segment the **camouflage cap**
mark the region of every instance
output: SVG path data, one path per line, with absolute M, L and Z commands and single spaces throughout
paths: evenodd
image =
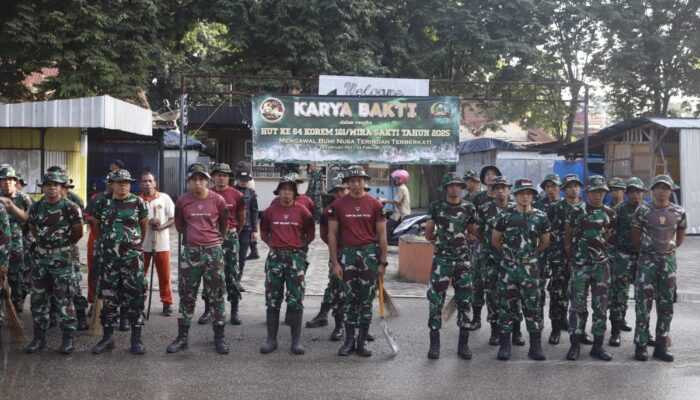
M 607 185 L 604 177 L 600 175 L 593 175 L 588 178 L 588 184 L 586 188 L 586 192 L 590 192 L 598 190 L 610 191 Z
M 464 173 L 463 178 L 463 180 L 467 180 L 469 179 L 473 180 L 477 182 L 481 182 L 478 173 L 474 170 L 468 170 Z
M 654 177 L 651 183 L 650 188 L 652 189 L 658 184 L 665 184 L 669 186 L 672 190 L 676 190 L 680 188 L 674 183 L 674 182 L 671 176 L 664 174 L 660 175 L 658 175 Z M 0 173 L 0 178 L 2 178 L 1 174 Z
M 10 166 L 6 166 L 1 169 L 0 170 L 0 179 L 18 179 L 17 174 L 14 168 Z
M 17 178 L 19 183 L 25 186 L 27 185 L 27 183 L 25 179 L 24 179 L 20 173 L 16 173 Z
M 514 186 L 510 183 L 510 180 L 505 176 L 496 176 L 492 181 L 492 187 L 494 187 L 497 185 L 504 185 L 510 187 Z
M 65 179 L 65 181 L 64 186 L 65 186 L 70 189 L 75 188 L 75 185 L 73 184 L 73 180 L 72 180 L 67 172 L 68 171 L 63 171 L 61 172 Z
M 632 177 L 626 181 L 626 192 L 633 188 L 646 192 L 647 190 L 642 180 L 636 177 Z
M 463 188 L 467 187 L 463 180 L 457 172 L 447 172 L 443 177 L 441 186 L 443 190 L 449 185 L 454 184 L 458 184 Z
M 228 163 L 213 163 L 210 170 L 211 174 L 212 174 L 216 172 L 222 172 L 230 175 L 234 174 Z
M 189 166 L 187 173 L 187 178 L 188 180 L 197 174 L 199 174 L 203 176 L 210 181 L 211 177 L 207 170 L 206 166 L 200 163 L 194 163 Z
M 577 183 L 578 184 L 582 187 L 584 186 L 583 182 L 579 179 L 578 175 L 574 174 L 569 174 L 564 177 L 562 184 L 562 189 L 566 188 L 567 185 L 573 182 Z
M 349 168 L 346 175 L 344 176 L 343 181 L 346 182 L 351 178 L 356 177 L 362 177 L 369 181 L 371 178 L 360 165 L 354 165 L 350 167 Z
M 327 194 L 331 194 L 335 189 L 343 189 L 348 188 L 347 184 L 343 182 L 343 176 L 345 176 L 341 173 L 337 175 L 337 176 L 333 178 L 331 187 L 329 189 Z
M 515 181 L 513 192 L 514 195 L 520 192 L 527 191 L 531 191 L 533 195 L 533 196 L 538 194 L 538 191 L 535 186 L 532 180 L 526 179 L 519 179 Z
M 559 175 L 555 173 L 550 173 L 544 176 L 544 178 L 540 184 L 540 188 L 545 189 L 545 185 L 547 182 L 551 182 L 558 186 L 562 186 L 562 182 Z
M 124 169 L 118 169 L 114 171 L 109 175 L 109 181 L 113 182 L 126 181 L 132 182 L 136 181 L 131 176 L 128 170 Z
M 62 185 L 66 183 L 65 177 L 66 178 L 65 174 L 58 172 L 47 172 L 42 176 L 42 180 L 41 185 L 42 185 L 48 182 L 54 182 Z
M 614 177 L 610 179 L 609 179 L 607 184 L 610 189 L 614 188 L 621 189 L 626 189 L 626 185 L 623 179 L 618 177 Z
M 287 184 L 292 184 L 292 186 L 295 196 L 299 195 L 298 194 L 297 187 L 297 180 L 300 176 L 296 173 L 291 173 L 281 177 L 281 178 L 276 189 L 272 192 L 277 196 L 282 185 Z

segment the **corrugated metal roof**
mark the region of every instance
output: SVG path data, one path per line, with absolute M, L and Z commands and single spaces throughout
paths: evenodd
M 694 118 L 668 118 L 656 117 L 652 117 L 647 119 L 652 122 L 667 128 L 700 128 L 700 119 Z
M 122 131 L 147 136 L 152 136 L 152 116 L 150 111 L 106 95 L 102 96 L 73 99 L 9 104 L 0 105 L 0 128 L 99 128 Z

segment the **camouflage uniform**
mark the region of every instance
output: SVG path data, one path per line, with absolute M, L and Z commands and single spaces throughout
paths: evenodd
M 204 281 L 204 292 L 202 297 L 208 301 L 210 309 L 213 310 L 213 325 L 224 326 L 226 322 L 224 295 L 225 282 L 224 265 L 224 256 L 221 244 L 209 246 L 186 246 L 183 253 L 182 264 L 179 270 L 179 277 L 178 286 L 181 300 L 179 305 L 180 323 L 189 328 L 194 312 L 200 281 Z
M 224 254 L 224 262 L 225 284 L 229 302 L 236 302 L 242 298 L 242 297 L 239 287 L 238 274 L 239 264 L 238 259 L 240 248 L 237 231 L 236 231 L 235 227 L 231 227 L 227 232 L 222 245 L 222 249 Z M 203 299 L 206 299 L 206 294 L 203 294 Z
M 629 291 L 629 286 L 634 280 L 636 272 L 638 256 L 638 252 L 631 238 L 631 233 L 633 218 L 635 212 L 639 206 L 631 204 L 628 200 L 612 208 L 617 217 L 617 222 L 615 232 L 615 246 L 611 260 L 612 272 L 610 309 L 610 322 L 624 321 L 628 305 Z
M 472 255 L 473 273 L 473 292 L 472 305 L 474 308 L 474 317 L 475 321 L 480 320 L 481 310 L 485 303 L 484 280 L 483 274 L 484 265 L 484 261 L 482 257 L 483 252 L 481 247 L 479 245 L 477 249 Z M 487 191 L 481 191 L 474 195 L 472 201 L 477 211 L 485 204 L 493 201 L 495 199 L 488 195 Z M 476 329 L 473 323 L 471 328 Z
M 8 248 L 11 244 L 11 231 L 9 222 L 8 213 L 4 205 L 0 204 L 0 268 L 8 268 L 9 256 Z M 0 280 L 0 327 L 2 327 L 4 320 L 4 314 L 5 306 L 4 308 L 5 295 L 2 288 L 1 288 L 4 278 Z
M 308 265 L 306 253 L 303 249 L 291 249 L 287 250 L 277 249 L 271 249 L 269 253 L 265 264 L 266 306 L 271 309 L 279 310 L 283 299 L 285 284 L 287 288 L 286 304 L 289 310 L 303 310 L 303 300 L 306 286 L 304 278 L 306 269 Z
M 320 217 L 323 210 L 322 196 L 323 182 L 324 177 L 321 171 L 316 171 L 308 174 L 309 179 L 307 189 L 305 194 L 314 201 L 314 207 L 313 214 L 315 219 L 318 220 Z
M 23 259 L 23 269 L 22 280 L 23 284 L 22 291 L 22 299 L 25 299 L 29 295 L 31 290 L 30 279 L 31 270 L 33 265 L 32 256 L 32 250 L 35 243 L 35 239 L 29 228 L 29 224 L 25 223 L 23 226 L 22 231 L 23 249 L 25 249 Z M 36 202 L 33 197 L 29 197 L 33 206 Z

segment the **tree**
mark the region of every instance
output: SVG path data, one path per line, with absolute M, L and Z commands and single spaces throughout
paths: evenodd
M 3 11 L 0 15 L 0 66 L 0 101 L 14 101 L 31 99 L 32 94 L 22 82 L 30 73 L 40 71 L 42 66 L 41 58 L 38 53 L 38 45 L 41 40 L 39 20 L 34 2 L 17 0 L 2 1 L 1 7 Z

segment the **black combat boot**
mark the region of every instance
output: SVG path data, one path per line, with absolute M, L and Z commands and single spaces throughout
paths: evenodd
M 634 358 L 638 361 L 647 361 L 648 359 L 647 345 L 642 345 L 636 344 L 635 349 L 635 353 Z
M 86 313 L 85 309 L 76 309 L 77 326 L 77 330 L 82 331 L 84 331 L 88 329 L 88 325 L 87 320 Z
M 277 347 L 277 336 L 279 324 L 279 318 L 280 310 L 276 309 L 268 308 L 266 312 L 267 338 L 266 342 L 260 349 L 260 353 L 267 354 L 273 352 Z
M 653 336 L 652 336 L 648 330 L 647 329 L 647 334 L 648 338 L 647 343 L 648 346 L 655 347 L 656 343 L 656 341 Z
M 429 332 L 430 343 L 429 350 L 427 355 L 428 359 L 439 359 L 440 349 L 440 331 L 437 329 L 431 329 Z
M 489 325 L 491 325 L 491 334 L 489 340 L 489 345 L 494 346 L 498 346 L 499 344 L 499 336 L 500 330 L 499 326 L 497 322 L 493 322 Z
M 230 323 L 233 325 L 240 325 L 243 323 L 240 319 L 238 311 L 239 305 L 239 300 L 237 299 L 232 301 L 231 302 L 231 314 Z
M 284 322 L 285 325 L 290 325 L 291 323 L 289 312 L 290 311 L 288 307 L 289 306 L 285 307 L 285 311 Z
M 470 360 L 472 357 L 472 353 L 468 347 L 469 335 L 469 330 L 464 328 L 460 328 L 459 338 L 458 345 L 458 355 L 463 359 Z
M 211 323 L 212 321 L 212 314 L 208 301 L 208 299 L 205 299 L 205 309 L 198 321 L 198 324 L 202 325 L 206 325 Z
M 178 334 L 175 340 L 171 344 L 167 346 L 166 353 L 176 353 L 188 348 L 188 334 L 190 326 L 184 323 L 184 319 L 178 319 Z
M 468 330 L 473 331 L 477 330 L 481 328 L 481 313 L 482 307 L 474 307 L 473 317 L 471 322 L 468 328 Z
M 315 328 L 328 325 L 328 314 L 331 308 L 331 304 L 321 303 L 321 308 L 318 314 L 310 321 L 306 321 L 306 328 Z
M 594 340 L 593 345 L 589 354 L 594 357 L 604 361 L 608 361 L 612 360 L 612 356 L 607 352 L 603 346 L 604 336 L 600 335 L 601 336 L 594 336 Z
M 46 347 L 46 331 L 39 326 L 41 325 L 34 323 L 34 338 L 27 347 L 26 345 L 25 352 L 28 353 L 34 353 Z
M 498 360 L 509 360 L 511 353 L 511 333 L 505 333 L 501 332 L 499 336 L 499 341 L 500 345 L 497 356 Z
M 126 307 L 120 307 L 120 316 L 119 327 L 119 331 L 129 331 L 130 327 L 130 322 L 128 317 L 127 314 L 128 311 Z
M 621 331 L 628 332 L 632 331 L 632 327 L 628 325 L 626 320 L 623 318 L 621 322 L 620 327 Z
M 562 331 L 568 332 L 569 328 L 569 323 L 567 318 L 565 317 L 559 321 L 559 326 Z
M 225 338 L 224 333 L 225 325 L 213 325 L 214 337 L 214 341 L 215 349 L 218 354 L 229 354 L 230 349 L 228 344 L 225 342 Z
M 552 331 L 549 338 L 548 343 L 553 345 L 557 345 L 560 343 L 561 333 L 561 325 L 559 321 L 553 320 L 551 321 L 552 327 Z
M 339 356 L 347 356 L 351 353 L 355 351 L 355 325 L 345 322 L 345 332 L 346 338 L 344 343 L 339 350 L 338 353 Z
M 669 339 L 668 337 L 657 337 L 656 343 L 654 347 L 653 356 L 655 358 L 665 362 L 673 362 L 674 358 L 673 354 L 668 351 L 668 347 Z
M 141 355 L 146 353 L 146 349 L 141 339 L 142 326 L 136 326 L 136 325 L 132 323 L 131 334 L 131 344 L 130 351 L 132 354 Z
M 66 329 L 62 333 L 62 342 L 59 351 L 62 354 L 69 354 L 73 353 L 75 349 L 74 346 L 73 336 L 75 331 Z
M 569 360 L 573 361 L 577 360 L 580 354 L 580 348 L 579 335 L 573 334 L 574 335 L 570 335 L 570 338 L 571 346 L 566 356 L 567 360 Z
M 372 353 L 368 346 L 367 341 L 367 335 L 369 328 L 369 324 L 360 324 L 356 347 L 356 351 L 360 356 L 367 357 L 371 357 Z
M 305 353 L 305 349 L 300 342 L 301 332 L 301 328 L 303 316 L 303 310 L 301 309 L 290 310 L 290 320 L 291 324 L 290 327 L 292 340 L 291 347 L 291 352 L 296 355 L 301 355 Z
M 253 241 L 251 242 L 250 243 L 250 253 L 247 257 L 246 259 L 248 260 L 252 260 L 259 259 L 260 257 L 257 247 L 257 241 Z
M 541 331 L 536 333 L 530 333 L 530 347 L 528 352 L 528 356 L 530 359 L 540 361 L 545 360 L 545 356 L 544 356 L 541 344 Z
M 110 327 L 103 327 L 103 337 L 96 345 L 92 347 L 92 354 L 101 354 L 105 352 L 114 348 L 114 340 L 113 336 L 114 332 L 114 328 Z
M 611 321 L 611 336 L 609 340 L 609 345 L 615 347 L 619 347 L 621 343 L 621 321 Z
M 512 338 L 512 344 L 518 346 L 524 346 L 525 344 L 521 331 L 521 323 L 518 321 L 513 321 Z
M 342 338 L 344 332 L 343 327 L 343 322 L 344 318 L 342 314 L 339 314 L 334 316 L 335 325 L 334 329 L 331 334 L 330 339 L 332 341 L 340 341 Z

